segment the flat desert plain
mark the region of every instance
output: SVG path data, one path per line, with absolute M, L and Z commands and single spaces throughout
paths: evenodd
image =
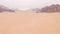
M 60 34 L 60 13 L 24 13 L 21 12 L 17 13 L 0 13 L 0 34 Z

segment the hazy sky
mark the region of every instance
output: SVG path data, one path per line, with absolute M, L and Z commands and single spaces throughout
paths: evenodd
M 59 4 L 60 2 L 60 0 L 0 0 L 0 4 L 2 4 L 10 8 L 17 8 L 21 9 L 34 8 L 40 8 L 45 6 L 48 5 L 56 3 Z

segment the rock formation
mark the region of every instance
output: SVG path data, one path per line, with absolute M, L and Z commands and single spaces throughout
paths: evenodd
M 52 4 L 52 5 L 44 7 L 45 8 L 40 9 L 39 13 L 40 12 L 42 12 L 49 13 L 60 12 L 60 5 L 58 4 Z

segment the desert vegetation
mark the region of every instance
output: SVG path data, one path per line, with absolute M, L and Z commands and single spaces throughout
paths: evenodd
M 16 12 L 14 10 L 10 9 L 9 8 L 4 6 L 5 5 L 0 5 L 0 12 Z
M 51 4 L 53 5 L 43 7 L 43 8 L 39 10 L 41 11 L 36 11 L 36 13 L 45 12 L 45 13 L 49 13 L 60 12 L 60 5 L 58 4 Z

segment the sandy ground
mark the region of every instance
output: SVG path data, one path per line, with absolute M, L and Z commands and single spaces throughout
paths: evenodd
M 0 13 L 0 34 L 60 34 L 60 13 L 37 13 L 39 14 L 35 13 Z

